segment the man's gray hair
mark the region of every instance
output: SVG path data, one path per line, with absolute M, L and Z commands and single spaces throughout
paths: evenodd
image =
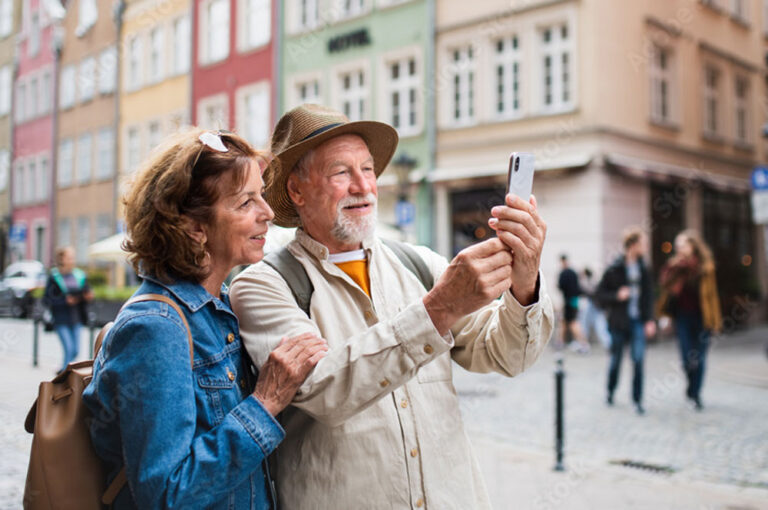
M 306 153 L 297 161 L 292 170 L 292 172 L 298 175 L 299 179 L 303 181 L 308 181 L 310 169 L 314 161 L 315 147 Z

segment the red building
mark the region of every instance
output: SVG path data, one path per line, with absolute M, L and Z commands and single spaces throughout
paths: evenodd
M 56 77 L 53 27 L 64 14 L 63 8 L 54 0 L 22 0 L 22 17 L 17 49 L 18 65 L 15 81 L 14 130 L 11 182 L 12 226 L 10 239 L 12 260 L 25 259 L 38 259 L 47 266 L 51 264 L 53 219 L 51 202 L 53 181 L 52 177 L 54 137 L 54 94 Z
M 192 123 L 206 128 L 233 130 L 247 139 L 258 148 L 266 148 L 275 116 L 274 35 L 277 31 L 277 3 L 273 0 L 194 0 L 193 35 L 192 101 L 191 114 Z

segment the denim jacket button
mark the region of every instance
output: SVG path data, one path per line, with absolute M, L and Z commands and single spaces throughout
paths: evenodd
M 235 337 L 234 333 L 230 332 L 227 336 L 226 339 L 227 343 L 231 343 L 234 341 Z
M 235 375 L 230 369 L 227 369 L 227 375 L 230 381 L 234 381 L 236 376 Z

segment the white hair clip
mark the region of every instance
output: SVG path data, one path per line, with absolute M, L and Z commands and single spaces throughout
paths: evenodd
M 199 140 L 205 145 L 217 151 L 222 152 L 228 152 L 228 148 L 224 144 L 219 134 L 208 131 L 206 131 L 199 136 Z

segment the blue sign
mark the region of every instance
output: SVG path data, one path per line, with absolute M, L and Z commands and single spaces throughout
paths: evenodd
M 12 225 L 9 232 L 9 241 L 12 243 L 22 243 L 26 241 L 27 235 L 27 226 L 23 224 Z
M 412 224 L 414 220 L 415 216 L 415 205 L 407 201 L 400 201 L 396 203 L 395 213 L 396 219 L 396 223 L 399 227 L 403 227 Z
M 752 188 L 755 190 L 768 190 L 768 167 L 756 167 L 753 171 L 751 177 Z

